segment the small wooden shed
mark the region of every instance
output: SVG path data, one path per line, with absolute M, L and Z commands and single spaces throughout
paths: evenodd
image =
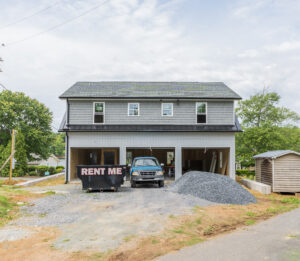
M 270 185 L 273 192 L 285 192 L 300 193 L 300 153 L 294 151 L 286 150 L 278 150 L 276 151 L 271 151 L 267 152 L 254 156 L 256 162 L 255 167 L 256 177 L 256 181 L 269 185 Z

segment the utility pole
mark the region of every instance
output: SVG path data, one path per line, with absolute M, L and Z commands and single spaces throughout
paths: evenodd
M 10 164 L 9 179 L 9 183 L 13 182 L 12 181 L 12 171 L 13 167 L 14 155 L 15 139 L 15 131 L 13 128 L 12 133 L 12 137 L 11 152 Z

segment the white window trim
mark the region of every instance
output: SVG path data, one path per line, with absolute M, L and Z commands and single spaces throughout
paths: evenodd
M 128 116 L 132 117 L 136 117 L 140 116 L 140 103 L 135 102 L 133 103 L 128 103 Z M 130 115 L 129 113 L 130 109 L 130 105 L 133 104 L 138 104 L 138 115 Z
M 164 117 L 173 117 L 173 111 L 174 110 L 173 106 L 174 108 L 173 103 L 162 103 L 161 106 L 161 116 Z M 168 105 L 168 104 L 172 105 L 171 114 L 172 115 L 164 115 L 163 112 L 163 105 L 166 105 L 164 104 Z
M 195 106 L 196 120 L 196 124 L 207 124 L 207 113 L 208 107 L 207 106 L 207 102 L 196 102 Z M 206 115 L 206 122 L 204 123 L 198 123 L 197 120 L 198 111 L 197 110 L 198 104 L 205 104 L 206 108 L 206 110 L 205 114 L 203 113 L 202 113 L 198 115 Z
M 105 122 L 105 102 L 93 102 L 93 124 L 104 124 Z M 103 105 L 103 123 L 95 123 L 95 104 L 97 103 L 102 103 Z

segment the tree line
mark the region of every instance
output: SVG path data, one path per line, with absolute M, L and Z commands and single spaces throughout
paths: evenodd
M 16 162 L 14 173 L 16 175 L 22 175 L 26 174 L 27 168 L 27 162 L 32 160 L 36 157 L 43 159 L 47 159 L 52 153 L 58 156 L 64 156 L 64 134 L 59 134 L 53 133 L 51 125 L 53 118 L 52 112 L 42 103 L 25 95 L 23 92 L 14 92 L 7 90 L 3 90 L 0 94 L 0 168 L 10 155 L 11 151 L 11 133 L 14 128 L 16 130 L 15 155 L 14 155 Z M 9 167 L 8 163 L 2 171 L 2 175 L 6 175 Z
M 253 157 L 254 155 L 268 151 L 275 150 L 292 150 L 300 152 L 300 130 L 297 125 L 300 119 L 299 114 L 296 113 L 287 108 L 279 106 L 280 96 L 275 92 L 274 92 L 265 89 L 258 93 L 257 93 L 246 100 L 240 101 L 236 110 L 236 114 L 241 121 L 243 132 L 236 135 L 236 160 L 245 167 L 252 166 L 255 164 Z

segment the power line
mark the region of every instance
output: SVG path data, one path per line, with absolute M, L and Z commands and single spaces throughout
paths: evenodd
M 19 19 L 14 22 L 8 24 L 2 27 L 0 27 L 0 31 L 1 30 L 5 28 L 10 27 L 17 24 L 29 19 L 32 17 L 37 15 L 57 5 L 62 1 L 57 1 L 57 2 L 38 11 L 29 15 Z
M 27 37 L 7 44 L 1 44 L 4 46 L 9 46 L 21 43 L 22 42 L 26 41 L 44 34 L 48 32 L 52 31 L 60 27 L 77 19 L 85 15 L 94 11 L 105 4 L 111 0 L 106 0 L 101 3 L 76 16 L 52 27 L 51 27 L 44 31 L 42 31 Z
M 4 85 L 0 83 L 0 85 L 3 89 L 8 90 Z

